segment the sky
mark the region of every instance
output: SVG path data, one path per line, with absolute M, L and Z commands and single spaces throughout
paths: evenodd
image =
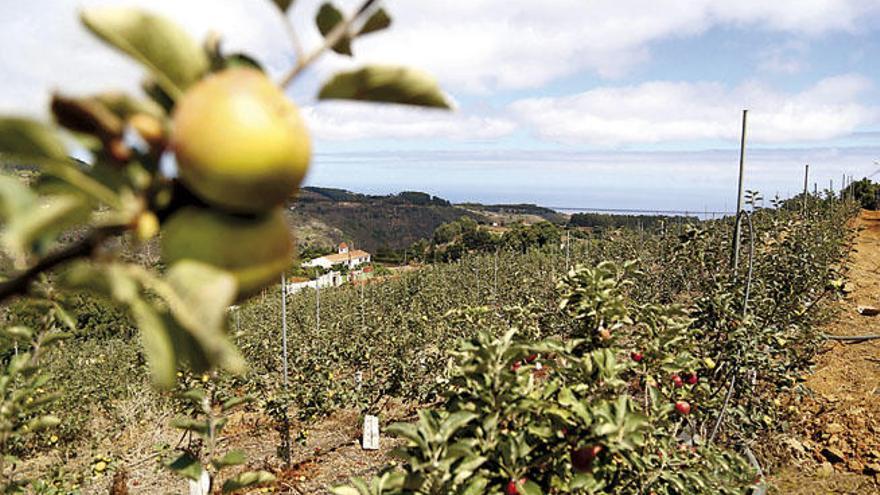
M 843 173 L 860 178 L 880 169 L 880 17 L 880 0 L 386 0 L 384 5 L 394 20 L 391 29 L 355 40 L 353 59 L 330 53 L 296 79 L 288 92 L 301 108 L 313 136 L 315 156 L 307 184 L 380 194 L 419 189 L 454 201 L 527 202 L 557 207 L 660 209 L 730 211 L 735 205 L 742 109 L 749 109 L 745 188 L 760 191 L 766 198 L 796 194 L 803 186 L 804 164 L 810 164 L 810 185 L 839 188 Z M 222 34 L 227 51 L 248 51 L 277 79 L 296 61 L 282 20 L 267 0 L 163 0 L 139 1 L 83 0 L 0 0 L 4 13 L 0 20 L 0 112 L 47 118 L 46 103 L 53 89 L 79 95 L 119 88 L 136 92 L 143 70 L 91 37 L 77 22 L 78 8 L 102 5 L 140 5 L 172 18 L 199 40 L 212 31 Z M 319 86 L 335 72 L 371 63 L 404 64 L 433 74 L 456 107 L 453 112 L 348 102 L 317 102 Z M 288 15 L 308 51 L 321 43 L 313 19 L 321 0 L 297 0 Z M 338 0 L 341 10 L 355 9 L 356 2 Z

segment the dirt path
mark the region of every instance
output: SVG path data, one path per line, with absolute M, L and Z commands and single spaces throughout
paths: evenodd
M 848 344 L 829 341 L 824 352 L 818 358 L 814 372 L 806 378 L 805 386 L 812 393 L 794 405 L 801 417 L 793 426 L 795 437 L 786 440 L 795 460 L 770 480 L 776 485 L 776 493 L 789 494 L 880 494 L 880 339 L 867 342 Z M 880 307 L 880 212 L 863 211 L 857 221 L 860 230 L 855 244 L 848 278 L 853 290 L 841 304 L 839 318 L 824 329 L 827 333 L 837 335 L 880 334 L 880 315 L 871 317 L 859 315 L 858 306 Z

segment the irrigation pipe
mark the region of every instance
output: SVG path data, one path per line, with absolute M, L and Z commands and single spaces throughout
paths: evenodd
M 757 459 L 754 454 L 748 446 L 744 447 L 744 452 L 751 465 L 756 469 L 758 476 L 761 481 L 758 485 L 753 488 L 753 495 L 766 495 L 768 488 L 767 484 L 763 482 L 764 476 L 763 471 Z
M 880 334 L 856 335 L 851 336 L 847 335 L 834 335 L 824 334 L 823 338 L 830 340 L 843 341 L 849 343 L 859 343 L 867 341 L 880 339 Z

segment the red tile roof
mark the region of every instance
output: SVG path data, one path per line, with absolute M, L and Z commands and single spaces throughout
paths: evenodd
M 327 255 L 322 258 L 326 259 L 332 263 L 339 263 L 347 261 L 350 259 L 353 260 L 360 258 L 365 258 L 371 255 L 370 253 L 360 250 L 353 250 L 346 253 L 342 253 Z

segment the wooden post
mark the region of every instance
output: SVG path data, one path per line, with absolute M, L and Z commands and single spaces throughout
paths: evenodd
M 498 248 L 496 248 L 494 255 L 494 279 L 493 298 L 497 303 L 497 296 L 498 274 Z
M 802 203 L 802 214 L 806 214 L 806 209 L 808 189 L 809 165 L 805 165 L 804 182 L 803 194 Z
M 735 218 L 738 218 L 742 209 L 743 193 L 744 171 L 744 164 L 747 124 L 747 116 L 748 110 L 744 109 L 742 115 L 741 146 L 740 152 L 737 199 Z M 740 233 L 741 229 L 740 222 L 735 220 L 732 259 L 733 270 L 736 271 L 738 267 L 740 246 Z
M 570 231 L 566 230 L 565 253 L 565 272 L 567 273 L 570 269 Z

